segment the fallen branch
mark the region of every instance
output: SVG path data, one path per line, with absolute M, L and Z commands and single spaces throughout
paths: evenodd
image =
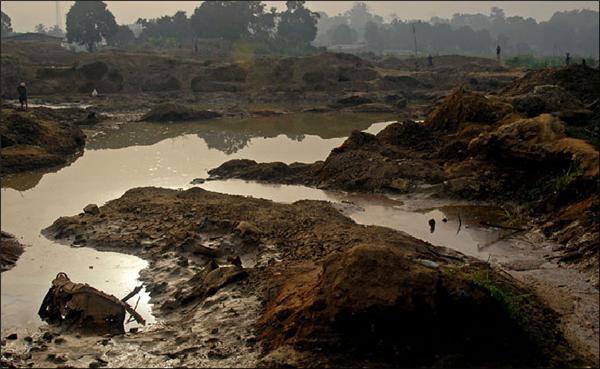
M 128 323 L 130 322 L 133 317 L 139 324 L 145 325 L 145 321 L 141 315 L 135 310 L 137 307 L 140 300 L 140 298 L 138 295 L 138 299 L 136 303 L 134 308 L 131 308 L 128 304 L 124 302 L 125 308 L 130 314 L 131 315 L 127 322 Z
M 461 229 L 462 225 L 462 220 L 460 214 L 458 214 L 459 225 L 457 231 L 456 235 L 457 234 L 458 235 Z
M 135 286 L 134 290 L 124 297 L 121 301 L 125 302 L 130 299 L 130 298 L 134 296 L 141 291 L 142 287 L 141 285 L 136 287 Z

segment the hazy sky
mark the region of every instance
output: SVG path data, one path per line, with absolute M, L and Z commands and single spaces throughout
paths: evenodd
M 555 11 L 560 11 L 578 9 L 589 9 L 598 10 L 598 1 L 412 1 L 366 1 L 372 11 L 387 18 L 394 13 L 402 19 L 428 19 L 433 16 L 448 17 L 455 13 L 481 13 L 488 14 L 491 6 L 497 6 L 505 10 L 506 16 L 517 15 L 528 17 L 532 17 L 540 21 L 548 20 Z M 198 1 L 106 1 L 108 8 L 114 15 L 119 24 L 128 24 L 133 23 L 139 18 L 152 18 L 164 15 L 172 15 L 178 10 L 188 11 L 188 16 L 202 2 Z M 1 9 L 11 17 L 14 30 L 19 32 L 32 31 L 36 24 L 54 25 L 56 21 L 55 1 L 0 1 Z M 329 15 L 336 15 L 345 11 L 352 7 L 354 1 L 306 1 L 307 6 L 314 11 L 324 11 Z M 60 1 L 61 15 L 64 29 L 65 14 L 72 5 L 74 1 Z M 268 7 L 274 6 L 280 10 L 285 9 L 285 1 L 265 1 Z

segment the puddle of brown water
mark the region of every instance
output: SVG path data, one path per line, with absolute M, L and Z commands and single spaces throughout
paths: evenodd
M 37 315 L 37 309 L 53 278 L 59 272 L 65 272 L 75 281 L 88 283 L 121 298 L 139 284 L 137 273 L 147 265 L 145 261 L 134 256 L 83 248 L 73 248 L 54 243 L 40 235 L 40 231 L 61 216 L 77 214 L 89 203 L 102 204 L 121 195 L 128 189 L 143 186 L 158 186 L 172 188 L 187 188 L 192 178 L 205 177 L 208 170 L 232 158 L 248 158 L 258 161 L 311 162 L 325 158 L 332 148 L 342 143 L 352 130 L 368 128 L 376 117 L 368 115 L 329 117 L 319 132 L 319 117 L 314 115 L 288 116 L 284 119 L 272 119 L 237 121 L 220 121 L 225 126 L 219 131 L 215 122 L 204 124 L 126 124 L 122 129 L 92 138 L 83 155 L 70 165 L 51 173 L 31 172 L 3 177 L 1 200 L 2 229 L 14 234 L 28 246 L 14 268 L 2 274 L 1 322 L 3 331 L 15 327 L 34 328 L 42 324 Z M 142 294 L 138 309 L 147 320 L 152 321 L 148 295 Z M 269 192 L 259 185 L 247 185 L 247 190 L 260 197 Z M 314 134 L 301 134 L 303 129 Z M 377 124 L 382 129 L 387 123 Z

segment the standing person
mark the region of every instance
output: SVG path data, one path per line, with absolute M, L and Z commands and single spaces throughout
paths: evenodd
M 588 65 L 586 63 L 586 59 L 584 58 L 582 58 L 582 60 L 581 64 L 584 66 Z
M 21 82 L 17 88 L 17 89 L 19 96 L 19 100 L 21 107 L 22 110 L 26 110 L 28 109 L 27 92 L 26 86 L 24 82 Z
M 499 60 L 500 62 L 501 54 L 501 49 L 500 45 L 497 45 L 496 52 L 498 62 Z
M 570 64 L 571 56 L 570 58 L 570 54 L 568 51 L 566 54 L 565 62 L 566 66 L 569 66 Z
M 431 67 L 433 66 L 433 59 L 431 55 L 432 54 L 429 54 L 427 59 L 428 63 L 428 66 Z

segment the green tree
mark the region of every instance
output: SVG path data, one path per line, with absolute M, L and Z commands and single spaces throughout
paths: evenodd
M 41 24 L 37 24 L 34 28 L 34 32 L 42 34 L 46 34 L 47 32 L 45 25 Z
M 205 1 L 199 7 L 195 9 L 194 13 L 190 18 L 192 29 L 196 36 L 203 38 L 221 38 L 231 40 L 237 40 L 241 38 L 249 38 L 256 34 L 263 34 L 274 26 L 274 13 L 266 14 L 264 10 L 265 6 L 261 1 Z
M 279 38 L 292 45 L 302 48 L 307 47 L 315 38 L 317 33 L 317 29 L 316 25 L 318 21 L 319 14 L 306 9 L 304 6 L 305 1 L 286 1 L 287 10 L 281 14 L 277 32 Z
M 328 31 L 328 35 L 330 39 L 333 44 L 352 44 L 356 42 L 358 37 L 356 31 L 346 24 L 341 24 L 334 27 Z
M 364 38 L 370 48 L 376 50 L 380 49 L 382 43 L 381 41 L 381 37 L 378 24 L 374 23 L 376 22 L 368 21 L 365 26 Z
M 10 35 L 13 31 L 11 24 L 11 19 L 7 14 L 2 11 L 1 14 L 1 30 L 0 28 L 1 33 L 1 37 L 4 37 Z
M 143 30 L 139 37 L 140 41 L 158 47 L 165 47 L 180 46 L 184 44 L 191 44 L 192 40 L 192 33 L 189 19 L 184 11 L 178 11 L 172 16 L 164 16 L 159 18 L 147 20 L 145 19 L 138 19 L 137 23 L 141 25 Z
M 105 3 L 101 1 L 76 1 L 67 14 L 66 18 L 67 36 L 68 41 L 86 45 L 87 49 L 91 52 L 95 50 L 96 44 L 100 42 L 102 38 L 109 39 L 114 36 L 117 31 L 117 25 L 114 16 L 106 7 Z
M 57 37 L 64 37 L 65 35 L 64 31 L 57 25 L 54 25 L 54 26 L 49 29 L 48 29 L 46 33 L 49 35 Z
M 135 43 L 136 39 L 134 34 L 132 30 L 128 26 L 124 25 L 118 25 L 116 32 L 107 39 L 107 43 L 112 46 L 123 48 L 129 47 Z

